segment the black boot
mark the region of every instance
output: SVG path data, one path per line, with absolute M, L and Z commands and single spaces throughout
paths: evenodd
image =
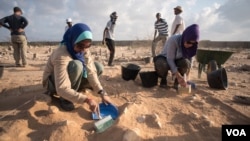
M 162 88 L 166 88 L 167 86 L 167 82 L 166 78 L 161 78 L 160 87 Z
M 74 104 L 71 102 L 62 98 L 60 98 L 60 104 L 61 108 L 65 110 L 66 111 L 71 111 L 75 109 Z
M 108 62 L 108 66 L 113 66 L 113 64 L 114 54 L 112 53 L 110 53 L 109 61 Z

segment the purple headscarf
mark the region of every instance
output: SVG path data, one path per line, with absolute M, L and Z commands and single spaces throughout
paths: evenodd
M 196 44 L 189 48 L 185 48 L 184 46 L 184 42 L 189 41 L 194 41 L 198 42 L 199 40 L 199 26 L 197 24 L 193 24 L 191 25 L 185 29 L 182 35 L 182 39 L 181 44 L 183 57 L 186 58 L 190 59 L 194 56 L 195 56 L 197 51 L 198 45 L 199 44 Z

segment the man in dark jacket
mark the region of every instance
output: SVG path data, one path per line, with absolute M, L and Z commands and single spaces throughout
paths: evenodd
M 0 19 L 0 25 L 10 30 L 11 34 L 11 39 L 13 46 L 14 52 L 13 56 L 14 55 L 15 62 L 17 67 L 25 67 L 27 64 L 26 60 L 27 40 L 25 35 L 24 28 L 28 25 L 28 21 L 22 15 L 22 10 L 18 7 L 14 7 L 13 12 L 14 10 L 14 14 Z M 22 66 L 20 63 L 20 59 L 22 59 Z

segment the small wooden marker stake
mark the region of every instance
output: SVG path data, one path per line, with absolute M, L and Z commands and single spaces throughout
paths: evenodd
M 35 52 L 33 55 L 33 60 L 36 59 L 37 55 Z

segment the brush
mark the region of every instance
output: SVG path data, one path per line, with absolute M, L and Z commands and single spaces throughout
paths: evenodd
M 96 123 L 95 121 L 94 125 L 95 129 L 97 133 L 99 133 L 103 132 L 107 129 L 113 125 L 114 121 L 111 116 L 112 115 L 110 115 L 105 117 L 101 119 L 100 119 L 100 115 L 99 117 L 100 121 L 99 119 Z

